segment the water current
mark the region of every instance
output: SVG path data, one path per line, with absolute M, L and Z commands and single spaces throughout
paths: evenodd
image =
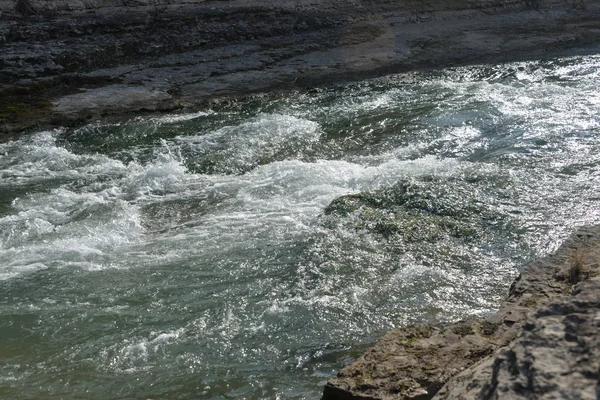
M 398 75 L 302 93 L 265 96 L 182 114 L 145 116 L 118 123 L 96 122 L 83 127 L 31 133 L 0 145 L 0 398 L 95 398 L 318 399 L 326 380 L 389 329 L 420 321 L 448 321 L 491 314 L 506 294 L 510 283 L 527 262 L 551 252 L 578 226 L 600 223 L 600 56 L 587 54 L 541 61 L 465 67 Z

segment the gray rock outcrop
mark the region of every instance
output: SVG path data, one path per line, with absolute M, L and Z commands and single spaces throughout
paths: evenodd
M 512 285 L 508 299 L 495 315 L 480 321 L 464 321 L 449 325 L 428 325 L 412 326 L 389 333 L 357 361 L 341 370 L 337 377 L 330 380 L 324 390 L 324 399 L 447 399 L 470 400 L 515 399 L 600 399 L 600 228 L 581 228 L 552 255 L 532 263 Z
M 193 108 L 208 101 L 276 90 L 287 90 L 356 79 L 419 68 L 541 57 L 562 49 L 598 43 L 600 39 L 600 3 L 594 0 L 375 0 L 371 1 L 313 0 L 276 1 L 267 0 L 0 0 L 0 132 L 80 122 L 106 115 L 126 115 L 131 112 Z

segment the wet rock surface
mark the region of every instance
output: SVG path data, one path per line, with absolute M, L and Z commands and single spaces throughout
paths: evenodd
M 539 57 L 563 49 L 597 43 L 600 38 L 600 4 L 591 0 L 515 0 L 439 1 L 379 0 L 363 2 L 301 0 L 290 2 L 219 0 L 193 1 L 175 0 L 153 1 L 87 1 L 1 0 L 0 5 L 0 131 L 5 132 L 79 122 L 106 115 L 159 110 L 190 109 L 206 102 L 268 91 L 297 89 L 419 68 Z
M 600 364 L 600 227 L 581 229 L 573 235 L 552 255 L 537 261 L 528 266 L 511 287 L 509 297 L 496 314 L 480 321 L 463 321 L 448 325 L 439 324 L 412 326 L 388 333 L 357 361 L 341 370 L 337 377 L 330 380 L 324 390 L 324 399 L 512 399 L 534 398 L 555 399 L 597 399 L 600 392 L 599 368 Z

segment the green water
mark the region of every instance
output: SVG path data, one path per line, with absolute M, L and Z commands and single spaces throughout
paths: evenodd
M 0 145 L 0 399 L 48 398 L 318 399 L 326 380 L 389 329 L 424 320 L 454 320 L 493 313 L 518 272 L 528 261 L 554 250 L 577 226 L 600 223 L 600 143 L 600 55 L 582 55 L 545 61 L 469 67 L 393 76 L 309 93 L 264 97 L 187 114 L 140 117 L 121 124 L 94 123 L 85 127 L 35 133 Z

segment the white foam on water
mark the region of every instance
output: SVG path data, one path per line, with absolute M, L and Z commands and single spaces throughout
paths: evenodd
M 176 156 L 167 151 L 145 166 L 133 162 L 128 165 L 101 155 L 77 155 L 55 144 L 59 131 L 40 133 L 24 139 L 25 144 L 19 147 L 19 141 L 3 144 L 3 149 L 11 156 L 2 159 L 3 174 L 0 186 L 5 185 L 11 189 L 59 178 L 61 183 L 51 183 L 49 192 L 32 192 L 13 199 L 11 205 L 12 213 L 0 218 L 0 274 L 6 279 L 44 268 L 69 266 L 92 270 L 98 270 L 115 265 L 115 259 L 122 248 L 141 239 L 144 232 L 140 218 L 139 201 L 166 193 L 175 192 L 186 182 L 186 170 Z M 97 181 L 99 174 L 103 180 Z
M 321 132 L 319 125 L 312 121 L 295 117 L 290 115 L 272 114 L 263 114 L 251 120 L 234 126 L 227 126 L 203 135 L 176 137 L 180 143 L 186 143 L 200 157 L 209 156 L 214 160 L 217 171 L 225 173 L 237 173 L 246 171 L 262 163 L 269 162 L 281 152 L 285 152 L 293 155 L 318 142 Z
M 441 146 L 440 151 L 447 156 L 454 157 L 467 157 L 475 151 L 486 147 L 486 140 L 482 138 L 482 134 L 480 130 L 472 126 L 466 125 L 461 126 L 450 129 L 448 133 L 430 143 L 430 146 Z
M 115 241 L 111 240 L 110 236 L 117 235 L 118 241 L 135 236 L 139 227 L 139 217 L 136 207 L 121 199 L 113 192 L 112 188 L 98 192 L 78 192 L 60 187 L 44 194 L 36 193 L 13 200 L 12 207 L 17 213 L 0 218 L 0 248 L 12 248 L 28 243 L 44 242 L 50 235 L 56 238 L 66 239 L 68 238 L 95 237 L 100 241 L 104 241 L 109 245 L 113 245 Z
M 56 137 L 60 134 L 61 130 L 46 131 L 35 134 L 20 140 L 0 144 L 0 154 L 4 154 L 0 159 L 0 186 L 19 185 L 55 179 L 79 179 L 83 178 L 94 179 L 97 174 L 108 175 L 118 175 L 124 172 L 125 166 L 120 161 L 111 159 L 105 156 L 92 154 L 78 155 L 56 144 Z
M 149 338 L 130 338 L 125 340 L 121 343 L 107 346 L 101 350 L 99 355 L 102 365 L 112 370 L 123 373 L 132 373 L 138 371 L 150 370 L 161 358 L 167 356 L 170 346 L 175 345 L 185 337 L 185 330 L 182 328 L 161 332 L 150 332 Z
M 154 161 L 145 165 L 141 165 L 134 162 L 130 163 L 129 168 L 128 175 L 123 183 L 125 190 L 135 198 L 145 196 L 158 196 L 177 191 L 186 180 L 187 174 L 187 169 L 182 163 L 181 156 L 173 154 L 164 141 L 162 147 L 167 149 L 165 153 L 160 153 Z
M 145 121 L 150 121 L 155 122 L 159 124 L 173 124 L 173 123 L 190 121 L 198 118 L 214 114 L 212 110 L 206 111 L 200 111 L 191 113 L 173 114 L 166 115 L 158 117 L 146 118 L 141 118 L 138 120 Z
M 387 90 L 384 92 L 375 94 L 368 92 L 360 96 L 355 96 L 342 98 L 335 102 L 332 106 L 327 109 L 328 112 L 334 115 L 339 115 L 345 117 L 359 113 L 361 114 L 375 111 L 380 113 L 384 110 L 395 106 L 395 101 L 405 93 L 398 89 L 393 88 Z
M 465 168 L 471 168 L 471 164 L 453 159 L 440 159 L 430 156 L 415 160 L 398 160 L 389 153 L 389 159 L 377 165 L 372 165 L 372 159 L 365 165 L 338 160 L 319 160 L 312 163 L 294 160 L 276 162 L 261 166 L 241 176 L 202 176 L 211 183 L 205 186 L 204 192 L 224 192 L 229 193 L 226 205 L 203 217 L 196 223 L 187 223 L 188 231 L 175 236 L 162 237 L 156 240 L 176 241 L 201 240 L 205 247 L 215 246 L 226 252 L 229 246 L 256 237 L 270 236 L 283 240 L 287 237 L 295 237 L 303 231 L 309 236 L 314 230 L 314 219 L 320 215 L 328 204 L 337 197 L 363 191 L 375 190 L 395 183 L 399 180 L 428 176 L 448 176 L 464 173 Z
M 0 280 L 8 280 L 26 274 L 49 268 L 44 263 L 40 262 L 34 262 L 29 263 L 25 262 L 15 263 L 15 265 L 9 264 L 4 266 L 0 271 Z

